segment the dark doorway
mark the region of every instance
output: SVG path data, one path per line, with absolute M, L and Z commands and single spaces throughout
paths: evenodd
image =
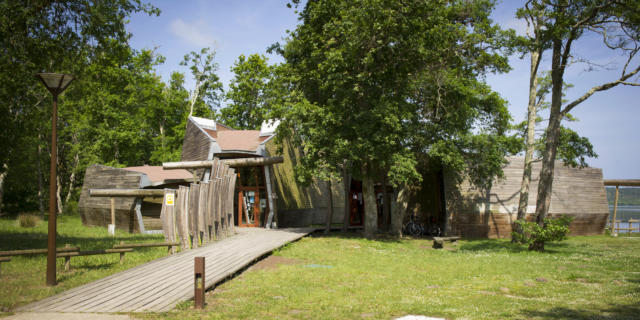
M 352 226 L 362 226 L 364 221 L 364 202 L 362 190 L 362 181 L 351 179 L 350 198 L 350 217 L 349 224 Z

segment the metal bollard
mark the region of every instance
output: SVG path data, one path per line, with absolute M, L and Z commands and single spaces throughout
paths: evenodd
M 194 262 L 194 300 L 196 309 L 203 309 L 204 305 L 205 291 L 205 257 L 195 257 Z

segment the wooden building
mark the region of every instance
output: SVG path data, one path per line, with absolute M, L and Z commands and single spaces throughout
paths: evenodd
M 504 168 L 504 178 L 496 183 L 488 190 L 478 190 L 465 181 L 459 185 L 445 184 L 446 206 L 446 223 L 450 223 L 451 233 L 471 237 L 509 238 L 512 230 L 512 223 L 516 220 L 519 198 L 519 191 L 523 173 L 524 159 L 520 157 L 510 157 L 507 164 Z M 594 235 L 603 233 L 609 214 L 609 209 L 601 169 L 588 167 L 582 168 L 573 168 L 566 166 L 561 162 L 556 161 L 549 216 L 554 217 L 562 215 L 567 215 L 575 218 L 570 225 L 571 235 Z M 533 165 L 527 212 L 527 219 L 533 220 L 534 216 L 541 163 L 537 162 Z
M 312 225 L 324 225 L 331 191 L 333 207 L 333 223 L 339 224 L 344 221 L 345 193 L 349 198 L 349 221 L 352 226 L 363 226 L 364 214 L 361 182 L 350 180 L 348 194 L 344 190 L 345 182 L 337 180 L 329 183 L 317 180 L 306 186 L 299 184 L 294 177 L 294 168 L 302 153 L 299 147 L 286 142 L 278 146 L 273 138 L 278 122 L 264 123 L 261 130 L 236 130 L 209 119 L 190 117 L 187 122 L 181 161 L 211 160 L 215 157 L 220 159 L 283 156 L 283 164 L 237 168 L 238 176 L 234 198 L 235 225 L 258 227 L 300 227 Z M 407 216 L 414 215 L 419 222 L 437 224 L 450 234 L 468 237 L 487 237 L 496 238 L 509 237 L 512 224 L 516 217 L 523 166 L 523 158 L 512 157 L 504 168 L 505 178 L 495 183 L 490 190 L 478 190 L 465 181 L 457 185 L 440 169 L 422 169 L 423 182 L 415 196 L 410 199 Z M 550 211 L 550 216 L 569 215 L 575 218 L 570 227 L 572 234 L 602 234 L 609 213 L 601 168 L 569 168 L 557 162 Z M 160 179 L 154 183 L 148 184 L 140 171 L 94 166 L 88 169 L 79 206 L 85 224 L 106 225 L 109 219 L 107 199 L 88 199 L 86 191 L 91 188 L 144 188 L 167 187 L 172 180 Z M 160 210 L 144 200 L 122 198 L 117 207 L 119 227 L 125 227 L 132 231 L 139 230 L 132 217 L 139 206 L 143 218 L 151 225 L 153 213 Z M 534 210 L 538 179 L 539 163 L 533 169 L 528 212 L 530 220 Z M 198 180 L 209 180 L 209 169 L 200 169 L 194 172 Z M 382 205 L 382 185 L 378 184 L 375 189 L 379 212 Z M 182 178 L 175 183 L 189 182 L 192 177 L 188 171 L 182 170 Z
M 86 169 L 84 182 L 78 204 L 78 209 L 83 225 L 92 226 L 106 226 L 111 223 L 110 198 L 106 197 L 89 197 L 89 189 L 153 189 L 176 188 L 180 185 L 188 185 L 192 180 L 192 174 L 186 170 L 163 170 L 161 166 L 148 166 L 117 168 L 101 165 L 92 165 Z M 115 202 L 115 208 L 116 228 L 126 230 L 130 232 L 141 232 L 148 233 L 162 229 L 160 219 L 161 199 L 146 197 L 116 197 Z

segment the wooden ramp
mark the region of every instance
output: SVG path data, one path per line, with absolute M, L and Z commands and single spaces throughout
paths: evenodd
M 206 289 L 211 287 L 248 265 L 260 257 L 288 243 L 311 233 L 314 229 L 310 228 L 270 230 L 258 228 L 235 228 L 237 234 L 233 236 L 196 249 L 189 250 L 159 259 L 58 294 L 37 302 L 20 307 L 15 311 L 62 312 L 159 312 L 171 310 L 177 303 L 194 298 L 194 256 L 204 256 L 206 264 Z

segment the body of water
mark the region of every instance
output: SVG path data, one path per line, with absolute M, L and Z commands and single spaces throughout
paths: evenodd
M 637 222 L 631 223 L 631 227 L 627 221 L 630 219 L 640 220 L 640 206 L 623 206 L 619 205 L 617 209 L 616 220 L 621 221 L 620 226 L 622 228 L 633 228 L 632 233 L 639 233 L 640 223 Z M 613 216 L 613 205 L 609 205 L 610 214 L 609 219 L 610 224 Z M 627 230 L 620 230 L 619 233 L 627 233 Z

